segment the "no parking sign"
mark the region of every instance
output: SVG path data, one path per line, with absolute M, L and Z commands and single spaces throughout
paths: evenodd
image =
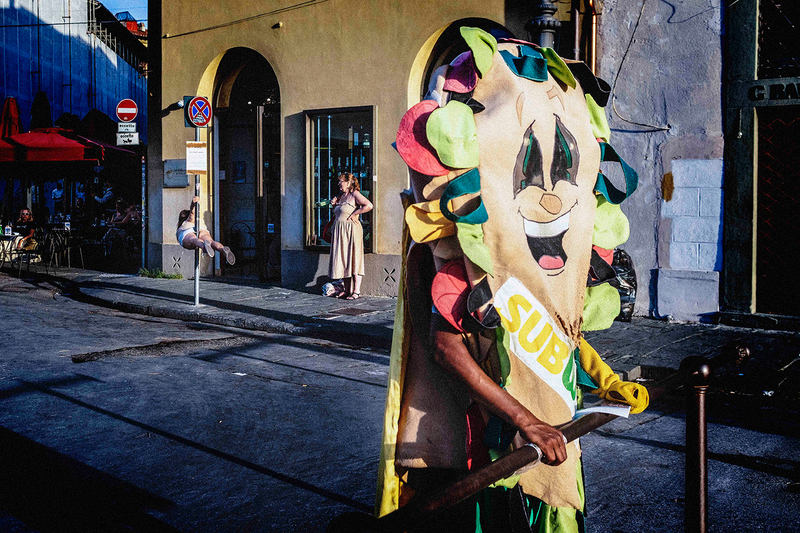
M 201 96 L 184 96 L 184 115 L 186 127 L 203 128 L 208 127 L 212 118 L 212 111 L 210 103 L 208 99 Z

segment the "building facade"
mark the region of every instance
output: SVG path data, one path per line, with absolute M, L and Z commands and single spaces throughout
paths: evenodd
M 24 0 L 15 2 L 0 1 L 0 97 L 15 97 L 20 107 L 23 128 L 27 131 L 30 126 L 31 109 L 35 95 L 42 90 L 47 96 L 55 122 L 64 112 L 82 118 L 92 109 L 97 109 L 115 119 L 115 108 L 121 99 L 130 98 L 137 102 L 141 111 L 136 120 L 141 140 L 146 143 L 147 109 L 146 47 L 135 37 L 100 3 L 94 0 L 79 2 L 64 2 L 52 0 Z
M 640 189 L 622 206 L 632 221 L 631 239 L 624 246 L 636 263 L 638 283 L 637 313 L 687 320 L 714 321 L 770 327 L 788 324 L 784 317 L 800 316 L 800 306 L 791 295 L 800 294 L 800 285 L 793 274 L 792 259 L 800 255 L 797 236 L 799 220 L 794 214 L 800 194 L 797 177 L 800 118 L 800 48 L 792 44 L 800 37 L 800 5 L 779 0 L 742 0 L 735 2 L 686 1 L 682 3 L 605 1 L 599 29 L 599 74 L 613 84 L 614 104 L 607 107 L 613 142 L 640 170 Z
M 149 266 L 191 275 L 193 258 L 174 240 L 178 211 L 187 207 L 195 189 L 185 170 L 186 141 L 194 141 L 196 131 L 186 127 L 180 103 L 185 95 L 207 96 L 215 113 L 210 126 L 199 131 L 199 138 L 207 143 L 207 173 L 199 178 L 203 221 L 217 238 L 240 251 L 241 260 L 233 267 L 202 259 L 202 274 L 275 281 L 287 287 L 315 290 L 327 280 L 328 246 L 321 231 L 331 215 L 327 200 L 335 194 L 335 177 L 341 170 L 353 171 L 376 208 L 364 218 L 366 256 L 365 294 L 396 295 L 399 271 L 403 212 L 399 196 L 410 185 L 406 168 L 392 146 L 401 116 L 424 95 L 431 71 L 453 58 L 459 25 L 506 29 L 523 39 L 537 26 L 556 27 L 545 20 L 551 14 L 562 23 L 553 44 L 563 57 L 583 59 L 613 87 L 613 98 L 605 110 L 612 130 L 611 144 L 639 173 L 639 190 L 622 205 L 632 224 L 631 238 L 623 247 L 633 257 L 638 283 L 636 314 L 711 321 L 720 310 L 748 314 L 779 311 L 754 303 L 757 258 L 756 171 L 753 154 L 743 163 L 743 150 L 731 148 L 731 135 L 753 152 L 759 143 L 751 120 L 773 89 L 766 85 L 754 90 L 756 101 L 730 100 L 740 79 L 757 80 L 754 58 L 765 45 L 758 28 L 761 5 L 778 0 L 740 0 L 729 7 L 691 0 L 673 6 L 665 2 L 614 0 L 551 4 L 519 1 L 411 2 L 324 0 L 293 5 L 272 3 L 258 9 L 247 3 L 150 2 L 150 31 L 163 37 L 149 46 L 163 67 L 151 76 L 149 178 Z M 792 79 L 781 79 L 784 111 L 796 96 Z M 747 51 L 749 68 L 737 59 Z M 623 179 L 608 170 L 611 181 Z

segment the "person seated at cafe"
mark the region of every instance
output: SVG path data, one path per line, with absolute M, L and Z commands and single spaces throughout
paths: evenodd
M 113 188 L 109 180 L 105 179 L 102 191 L 94 196 L 94 200 L 99 204 L 101 210 L 106 209 L 111 209 L 113 204 L 114 194 Z
M 118 198 L 115 203 L 115 211 L 112 215 L 108 220 L 108 225 L 115 226 L 120 224 L 125 217 L 127 213 L 128 203 L 122 198 Z
M 235 256 L 229 247 L 213 240 L 210 234 L 200 221 L 199 232 L 195 233 L 195 224 L 194 207 L 200 200 L 198 196 L 194 196 L 190 205 L 189 209 L 183 210 L 179 213 L 178 225 L 176 235 L 178 241 L 181 246 L 189 250 L 196 250 L 205 251 L 209 257 L 214 257 L 215 250 L 224 254 L 227 262 L 232 266 L 235 262 Z
M 36 226 L 33 220 L 32 211 L 28 208 L 24 208 L 20 211 L 18 220 L 14 223 L 13 228 L 14 232 L 18 234 L 14 244 L 15 250 L 31 250 L 35 249 L 37 245 L 34 236 Z
M 127 205 L 124 199 L 120 198 L 116 204 L 116 210 L 109 222 L 109 224 L 127 231 L 138 229 L 141 223 L 141 213 L 140 213 L 137 205 Z
M 141 221 L 137 210 L 131 208 L 123 198 L 118 198 L 115 204 L 115 211 L 108 221 L 109 228 L 102 239 L 105 255 L 110 255 L 116 247 L 127 245 L 130 238 L 129 231 L 133 231 Z

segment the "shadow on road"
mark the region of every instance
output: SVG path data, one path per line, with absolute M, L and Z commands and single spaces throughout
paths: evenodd
M 173 504 L 169 500 L 156 496 L 84 464 L 5 428 L 0 428 L 0 470 L 3 474 L 0 486 L 0 514 L 9 515 L 42 533 L 59 532 L 175 532 L 180 531 L 149 515 L 147 510 L 168 510 Z M 4 521 L 0 515 L 0 525 Z

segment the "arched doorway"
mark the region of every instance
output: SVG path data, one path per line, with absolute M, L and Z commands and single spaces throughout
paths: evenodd
M 425 65 L 421 79 L 422 83 L 419 89 L 419 98 L 424 98 L 428 90 L 429 83 L 434 71 L 442 65 L 448 64 L 460 54 L 470 49 L 459 32 L 461 27 L 475 27 L 480 28 L 497 36 L 514 36 L 511 32 L 503 26 L 489 19 L 477 18 L 466 18 L 455 21 L 439 32 L 438 36 L 434 35 L 435 43 L 427 54 L 425 50 L 420 52 L 417 61 L 425 60 Z
M 214 146 L 218 185 L 218 204 L 220 236 L 222 242 L 229 243 L 237 258 L 235 265 L 228 265 L 221 261 L 220 266 L 222 276 L 252 279 L 263 281 L 280 280 L 280 229 L 281 225 L 280 150 L 280 91 L 275 73 L 267 60 L 257 52 L 244 48 L 234 48 L 225 53 L 217 71 L 214 100 L 215 112 Z

